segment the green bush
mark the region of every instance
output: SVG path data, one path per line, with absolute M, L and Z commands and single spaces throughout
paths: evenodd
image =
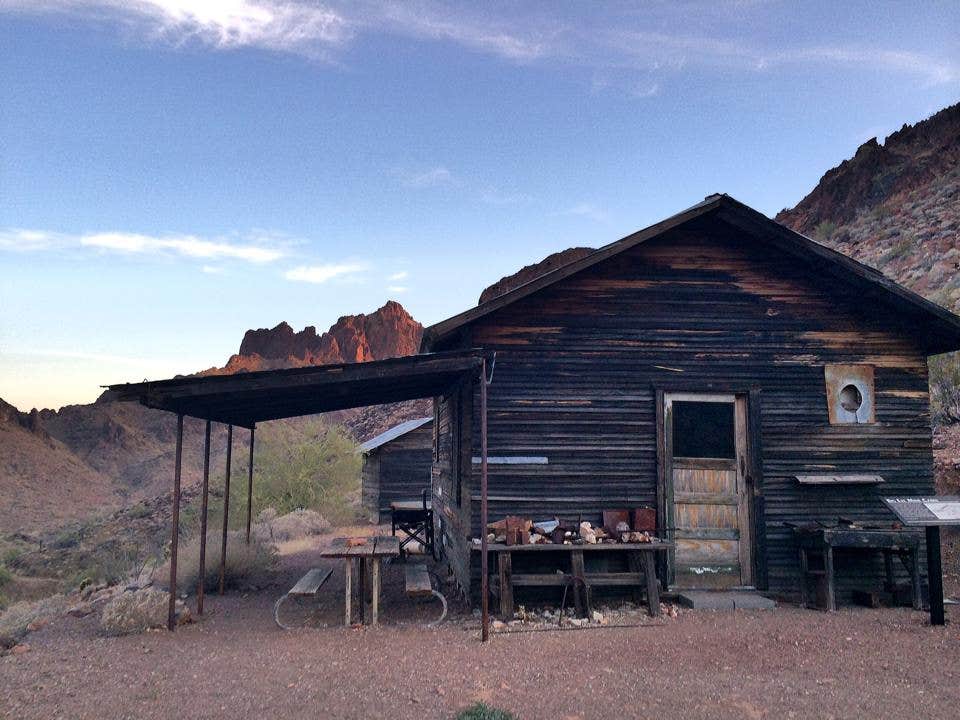
M 516 716 L 508 712 L 499 709 L 493 708 L 483 703 L 477 703 L 462 711 L 457 715 L 455 720 L 517 720 Z
M 303 425 L 269 424 L 258 430 L 254 457 L 254 509 L 273 507 L 281 516 L 299 508 L 314 509 L 335 525 L 356 520 L 356 507 L 351 503 L 359 489 L 361 460 L 355 441 L 339 426 L 328 428 L 319 422 L 313 420 Z M 238 494 L 239 503 L 231 498 L 231 511 L 235 502 L 238 514 L 242 510 L 245 518 L 245 504 L 242 492 Z M 246 470 L 245 465 L 239 474 L 245 480 Z M 231 527 L 235 515 L 231 512 Z
M 824 220 L 816 225 L 814 229 L 814 238 L 823 241 L 829 241 L 834 234 L 837 228 L 837 223 L 828 220 Z
M 951 353 L 932 357 L 929 366 L 929 374 L 931 409 L 932 418 L 935 424 L 947 424 L 960 422 L 960 353 Z

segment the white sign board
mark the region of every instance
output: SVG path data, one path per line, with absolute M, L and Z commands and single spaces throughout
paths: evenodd
M 941 497 L 911 498 L 883 498 L 884 503 L 894 512 L 905 526 L 960 525 L 960 496 L 942 496 Z

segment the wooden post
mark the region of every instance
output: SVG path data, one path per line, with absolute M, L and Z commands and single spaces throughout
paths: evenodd
M 249 454 L 248 475 L 247 501 L 246 520 L 246 544 L 250 545 L 251 533 L 252 505 L 252 488 L 253 478 L 254 456 L 255 427 L 251 427 L 250 432 Z
M 371 624 L 375 626 L 378 624 L 379 598 L 380 592 L 380 557 L 371 557 L 372 567 L 372 575 L 371 584 L 372 588 L 371 609 Z
M 646 582 L 648 613 L 651 616 L 660 616 L 660 606 L 658 582 L 656 571 L 656 563 L 652 552 L 647 551 L 643 551 L 642 554 Z
M 352 574 L 352 561 L 349 557 L 344 559 L 345 567 L 345 626 L 350 627 L 351 621 L 351 600 L 352 590 L 351 586 Z
M 222 537 L 221 548 L 219 580 L 219 593 L 222 597 L 224 593 L 225 577 L 225 566 L 227 547 L 229 508 L 231 468 L 233 426 L 228 424 L 227 437 L 223 515 Z
M 211 421 L 207 419 L 205 429 L 204 459 L 203 470 L 200 529 L 199 572 L 197 594 L 197 614 L 202 616 L 203 612 L 205 581 L 205 564 L 207 529 L 209 477 L 211 430 Z
M 931 525 L 926 527 L 926 541 L 928 572 L 929 596 L 931 625 L 945 625 L 945 619 L 941 557 L 941 542 L 939 526 Z
M 485 357 L 481 365 L 480 391 L 481 401 L 481 504 L 480 515 L 481 553 L 481 608 L 482 626 L 481 637 L 483 643 L 489 639 L 489 579 L 487 527 L 488 523 L 488 479 L 487 456 L 487 365 Z
M 498 552 L 497 555 L 499 576 L 500 594 L 500 610 L 501 616 L 504 621 L 509 621 L 513 619 L 514 611 L 512 577 L 512 553 L 508 550 Z
M 183 423 L 183 414 L 177 414 L 177 429 L 174 482 L 173 494 L 170 569 L 168 613 L 168 630 L 174 631 L 176 626 L 177 567 L 178 551 L 179 519 L 179 512 L 181 489 L 181 470 Z

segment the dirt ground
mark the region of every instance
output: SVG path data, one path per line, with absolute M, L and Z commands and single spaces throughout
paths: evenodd
M 448 718 L 477 700 L 512 711 L 520 718 L 659 718 L 955 718 L 960 701 L 960 609 L 949 605 L 946 628 L 930 628 L 927 614 L 908 610 L 845 608 L 833 615 L 784 605 L 775 611 L 693 612 L 629 627 L 497 633 L 486 646 L 479 642 L 478 621 L 464 610 L 436 630 L 424 627 L 439 611 L 436 603 L 417 604 L 403 597 L 401 566 L 386 568 L 381 627 L 349 630 L 341 626 L 343 577 L 338 565 L 316 611 L 294 610 L 287 619 L 310 621 L 305 628 L 284 633 L 272 623 L 272 603 L 315 559 L 315 548 L 304 546 L 287 555 L 274 586 L 256 593 L 209 597 L 204 618 L 173 633 L 161 631 L 119 638 L 99 637 L 95 617 L 63 618 L 27 636 L 30 652 L 0 658 L 0 716 L 7 718 L 202 718 L 271 716 L 289 718 Z

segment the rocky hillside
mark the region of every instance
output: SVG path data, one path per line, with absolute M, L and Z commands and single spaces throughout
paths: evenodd
M 487 287 L 480 295 L 479 304 L 484 303 L 508 292 L 538 277 L 577 260 L 593 252 L 594 248 L 580 247 L 574 247 L 552 254 L 541 261 L 527 266 Z
M 363 362 L 413 354 L 417 353 L 424 328 L 396 301 L 388 301 L 385 305 L 369 315 L 361 314 L 341 317 L 329 330 L 318 335 L 315 326 L 308 326 L 296 333 L 285 321 L 271 329 L 248 330 L 245 334 L 238 353 L 230 358 L 223 368 L 209 370 L 203 374 L 231 374 L 236 372 L 315 365 Z
M 795 207 L 778 213 L 776 220 L 878 270 L 924 296 L 955 311 L 960 310 L 960 103 L 940 111 L 926 120 L 903 128 L 886 138 L 882 145 L 874 137 L 859 147 L 853 157 L 827 172 L 810 194 Z
M 148 499 L 168 491 L 173 470 L 176 421 L 171 414 L 113 400 L 107 392 L 94 403 L 25 413 L 0 400 L 0 446 L 5 450 L 0 457 L 0 533 L 17 530 L 36 530 L 61 524 L 66 520 L 85 516 L 94 510 L 110 510 Z M 328 331 L 318 335 L 312 326 L 295 333 L 286 322 L 271 330 L 250 330 L 245 334 L 238 353 L 230 358 L 224 368 L 213 368 L 199 374 L 221 374 L 317 364 L 368 361 L 414 353 L 418 348 L 423 328 L 397 303 L 392 301 L 372 313 L 341 317 Z M 327 414 L 328 421 L 345 424 L 361 443 L 395 424 L 429 412 L 429 401 L 414 401 Z M 203 422 L 185 419 L 183 466 L 184 482 L 189 487 L 201 479 Z M 216 425 L 212 439 L 212 463 L 215 468 L 223 467 L 226 430 Z M 235 457 L 240 457 L 247 435 L 243 431 L 235 436 Z

